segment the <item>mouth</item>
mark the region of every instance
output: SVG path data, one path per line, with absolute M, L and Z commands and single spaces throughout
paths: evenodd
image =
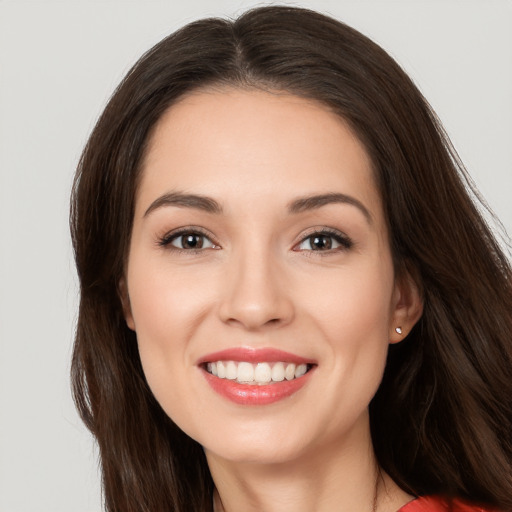
M 284 399 L 293 395 L 303 387 L 309 380 L 317 365 L 315 361 L 309 360 L 289 353 L 274 349 L 262 349 L 237 348 L 225 350 L 206 356 L 197 363 L 206 380 L 214 391 L 230 401 L 240 405 L 267 405 Z
M 265 385 L 298 379 L 310 371 L 314 365 L 305 363 L 297 364 L 290 362 L 261 362 L 253 363 L 246 361 L 220 361 L 204 363 L 203 368 L 210 374 L 220 379 L 225 379 L 235 381 L 239 383 L 251 385 Z

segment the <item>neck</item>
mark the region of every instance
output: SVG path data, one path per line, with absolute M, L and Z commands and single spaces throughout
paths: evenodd
M 248 512 L 309 512 L 313 509 L 317 512 L 394 512 L 412 498 L 397 487 L 391 479 L 380 471 L 373 452 L 369 431 L 361 438 L 335 442 L 318 451 L 305 453 L 289 461 L 265 462 L 238 462 L 228 461 L 206 451 L 209 465 L 216 488 L 216 512 L 235 512 L 241 510 Z

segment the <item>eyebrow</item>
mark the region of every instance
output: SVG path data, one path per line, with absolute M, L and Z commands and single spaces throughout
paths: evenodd
M 328 193 L 324 194 L 314 195 L 296 199 L 289 203 L 288 208 L 289 213 L 294 214 L 317 209 L 330 204 L 347 204 L 356 207 L 362 212 L 369 224 L 373 224 L 373 219 L 371 214 L 367 208 L 357 199 L 348 195 L 340 193 Z
M 148 216 L 152 211 L 165 206 L 173 206 L 197 209 L 209 213 L 218 214 L 222 214 L 222 208 L 220 204 L 212 198 L 200 195 L 177 192 L 171 192 L 163 195 L 153 201 L 144 214 L 144 217 Z
M 214 214 L 222 214 L 223 210 L 221 205 L 217 201 L 210 197 L 194 194 L 190 194 L 179 192 L 169 192 L 154 200 L 144 213 L 144 217 L 148 216 L 151 212 L 161 207 L 172 206 L 196 209 Z M 363 213 L 369 224 L 373 224 L 373 219 L 369 211 L 360 201 L 353 197 L 342 193 L 327 193 L 297 198 L 289 203 L 287 209 L 290 214 L 296 214 L 317 209 L 330 204 L 347 204 L 356 207 Z

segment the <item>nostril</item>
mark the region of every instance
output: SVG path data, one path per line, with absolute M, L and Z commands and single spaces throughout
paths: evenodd
M 272 318 L 267 320 L 263 318 L 254 316 L 246 317 L 241 315 L 238 317 L 231 317 L 225 320 L 226 323 L 235 326 L 239 326 L 249 330 L 256 330 L 267 327 L 277 327 L 282 324 L 286 323 L 284 318 Z

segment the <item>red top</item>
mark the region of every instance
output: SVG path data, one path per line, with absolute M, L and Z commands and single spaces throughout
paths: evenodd
M 466 503 L 459 500 L 454 500 L 451 506 L 448 502 L 441 498 L 432 496 L 430 497 L 420 497 L 408 503 L 397 511 L 399 512 L 493 512 L 493 510 L 488 508 L 484 508 Z

